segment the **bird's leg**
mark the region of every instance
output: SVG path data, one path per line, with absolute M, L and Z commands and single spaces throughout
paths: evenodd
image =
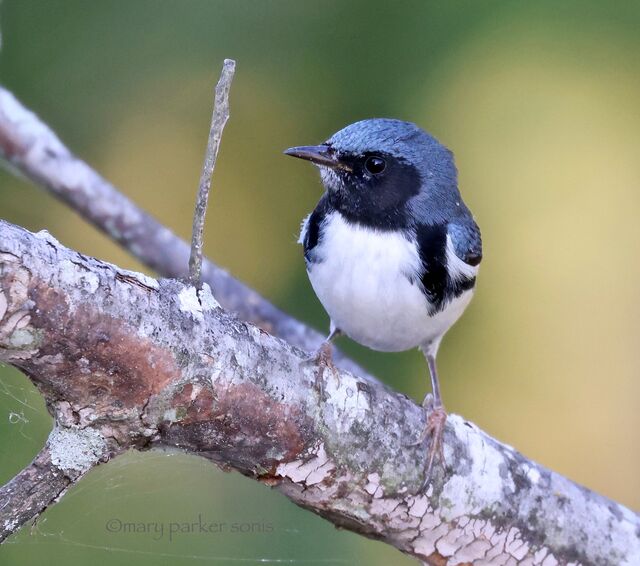
M 436 459 L 444 467 L 445 463 L 443 447 L 443 439 L 447 415 L 442 402 L 436 364 L 435 353 L 426 349 L 423 350 L 425 355 L 429 369 L 431 379 L 432 393 L 426 395 L 422 405 L 425 412 L 426 420 L 426 426 L 420 437 L 420 444 L 429 437 L 429 446 L 427 454 L 427 463 L 425 471 L 425 478 L 420 491 L 424 490 L 430 479 Z

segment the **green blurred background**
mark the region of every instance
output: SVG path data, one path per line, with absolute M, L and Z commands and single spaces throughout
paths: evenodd
M 210 116 L 212 88 L 225 56 L 238 60 L 232 92 L 232 116 L 223 139 L 206 236 L 206 253 L 281 307 L 324 331 L 328 322 L 307 281 L 296 238 L 299 222 L 321 196 L 314 168 L 281 156 L 287 146 L 320 142 L 342 126 L 364 117 L 391 116 L 418 122 L 456 152 L 462 193 L 482 228 L 485 251 L 476 297 L 464 318 L 446 337 L 439 357 L 445 405 L 536 460 L 632 508 L 640 510 L 640 353 L 640 228 L 640 2 L 353 1 L 161 1 L 6 0 L 0 7 L 0 81 L 54 128 L 68 145 L 120 188 L 182 236 L 187 238 Z M 343 532 L 252 481 L 217 470 L 206 461 L 177 454 L 129 454 L 95 470 L 32 527 L 25 528 L 0 548 L 1 564 L 182 564 L 216 563 L 407 564 L 411 562 L 386 546 Z M 50 196 L 0 170 L 0 216 L 34 230 L 46 228 L 68 246 L 128 268 L 145 269 Z M 0 367 L 0 482 L 4 482 L 27 464 L 43 443 L 52 424 L 40 398 L 17 371 Z M 427 370 L 419 352 L 380 355 L 343 340 L 340 345 L 370 370 L 408 395 L 420 400 L 427 389 Z M 228 524 L 228 531 L 216 535 L 186 534 L 175 537 L 109 532 L 108 520 L 178 523 L 198 519 Z M 233 523 L 248 532 L 231 533 Z

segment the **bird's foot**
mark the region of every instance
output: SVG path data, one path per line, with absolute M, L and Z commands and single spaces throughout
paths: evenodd
M 329 368 L 333 371 L 337 371 L 333 361 L 333 345 L 329 341 L 324 341 L 315 353 L 302 360 L 302 363 L 321 367 L 323 369 Z
M 434 400 L 432 395 L 428 394 L 423 402 L 423 406 L 426 416 L 426 425 L 419 438 L 413 445 L 421 445 L 425 440 L 429 439 L 424 479 L 419 492 L 425 491 L 430 481 L 435 464 L 438 463 L 443 468 L 445 467 L 444 446 L 444 431 L 447 418 L 447 414 L 443 406 L 434 404 Z
M 316 353 L 309 357 L 303 362 L 315 365 L 317 369 L 315 374 L 316 384 L 322 398 L 324 395 L 324 387 L 325 377 L 324 379 L 325 370 L 329 370 L 332 374 L 337 375 L 337 369 L 333 361 L 333 347 L 331 341 L 324 341 Z

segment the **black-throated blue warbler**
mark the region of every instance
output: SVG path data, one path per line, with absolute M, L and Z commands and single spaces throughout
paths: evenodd
M 428 481 L 436 456 L 443 462 L 442 441 L 446 416 L 441 397 L 436 366 L 436 356 L 442 337 L 461 315 L 471 300 L 482 255 L 480 231 L 471 213 L 462 200 L 457 183 L 457 173 L 452 153 L 433 137 L 414 124 L 392 119 L 370 119 L 354 123 L 339 131 L 321 145 L 294 147 L 284 151 L 288 155 L 308 160 L 318 166 L 325 191 L 314 211 L 303 221 L 300 240 L 303 245 L 307 271 L 314 290 L 331 319 L 331 330 L 323 349 L 330 354 L 330 342 L 341 333 L 374 350 L 393 352 L 419 347 L 425 355 L 430 372 L 433 395 L 425 397 L 426 425 L 421 441 L 430 438 L 426 477 Z

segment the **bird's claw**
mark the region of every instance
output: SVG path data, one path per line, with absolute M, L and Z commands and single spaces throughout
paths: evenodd
M 427 423 L 424 434 L 426 438 L 430 438 L 429 448 L 427 454 L 427 464 L 425 472 L 425 478 L 421 487 L 421 491 L 425 490 L 430 481 L 432 472 L 436 461 L 444 468 L 446 464 L 444 454 L 444 431 L 447 418 L 447 414 L 444 407 L 440 406 L 435 408 L 427 415 Z
M 423 444 L 426 439 L 429 435 L 429 416 L 434 410 L 434 398 L 432 393 L 426 394 L 422 404 L 422 407 L 426 416 L 426 424 L 424 428 L 416 440 L 407 444 L 408 447 L 413 447 L 418 446 Z
M 316 376 L 316 384 L 320 393 L 321 397 L 324 396 L 324 373 L 326 369 L 330 370 L 335 376 L 337 369 L 333 361 L 333 347 L 331 343 L 326 340 L 319 348 L 316 353 L 303 361 L 303 363 L 313 364 L 317 366 Z
M 320 365 L 334 369 L 335 368 L 332 357 L 332 350 L 333 348 L 331 343 L 324 341 L 316 352 L 303 359 L 301 363 L 303 364 L 316 365 Z
M 337 371 L 333 362 L 333 345 L 329 342 L 324 342 L 320 347 L 317 352 L 316 357 L 318 365 L 324 368 L 329 368 L 333 372 Z
M 432 395 L 428 394 L 423 402 L 423 406 L 426 416 L 426 424 L 417 441 L 413 442 L 410 446 L 422 445 L 428 438 L 427 460 L 424 479 L 420 487 L 420 492 L 424 491 L 429 484 L 434 467 L 437 461 L 444 468 L 445 464 L 444 449 L 444 433 L 447 417 L 447 413 L 442 405 L 436 406 Z

